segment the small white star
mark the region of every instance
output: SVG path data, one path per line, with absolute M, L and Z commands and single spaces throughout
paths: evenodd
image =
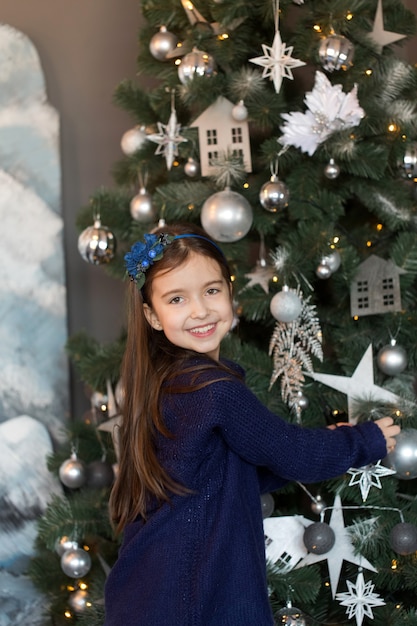
M 378 4 L 376 12 L 372 32 L 369 34 L 374 43 L 377 45 L 379 54 L 381 54 L 382 50 L 384 46 L 389 45 L 398 41 L 406 37 L 406 35 L 384 30 L 384 22 L 383 13 L 382 0 L 378 0 Z
M 365 502 L 372 486 L 373 487 L 382 488 L 380 477 L 396 474 L 396 471 L 381 465 L 381 461 L 379 461 L 374 465 L 369 465 L 356 469 L 355 468 L 349 469 L 347 473 L 353 475 L 348 486 L 353 486 L 359 484 L 363 501 Z
M 346 613 L 349 619 L 355 616 L 357 626 L 361 626 L 365 616 L 373 619 L 372 607 L 384 606 L 385 602 L 380 598 L 379 594 L 373 594 L 374 586 L 371 580 L 366 583 L 362 572 L 359 572 L 355 585 L 351 581 L 347 581 L 348 591 L 336 594 L 336 599 L 341 601 L 340 604 L 347 607 Z
M 279 93 L 283 78 L 287 78 L 293 81 L 292 69 L 298 67 L 304 66 L 306 63 L 291 56 L 293 51 L 293 46 L 287 46 L 282 42 L 280 32 L 277 30 L 271 47 L 264 44 L 262 44 L 264 55 L 250 59 L 251 62 L 264 68 L 262 75 L 264 79 L 268 77 L 273 81 L 276 93 Z
M 249 282 L 245 285 L 244 289 L 252 287 L 258 284 L 262 287 L 266 294 L 270 293 L 269 292 L 269 282 L 272 278 L 274 274 L 274 268 L 262 261 L 258 261 L 255 268 L 252 272 L 245 274 L 245 277 L 249 279 Z
M 148 134 L 147 139 L 159 145 L 155 152 L 155 155 L 163 154 L 166 160 L 167 169 L 170 170 L 174 161 L 174 157 L 178 155 L 178 145 L 187 140 L 179 134 L 181 128 L 177 121 L 176 113 L 175 109 L 172 109 L 168 124 L 165 125 L 159 122 L 157 124 L 159 132 L 154 134 Z

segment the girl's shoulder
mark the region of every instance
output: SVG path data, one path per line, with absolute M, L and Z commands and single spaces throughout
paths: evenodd
M 174 374 L 170 379 L 169 383 L 174 386 L 186 384 L 191 384 L 192 386 L 227 380 L 230 381 L 243 382 L 245 378 L 245 371 L 239 364 L 228 359 L 222 359 L 217 362 L 203 355 L 192 355 L 182 363 L 181 367 L 177 368 Z

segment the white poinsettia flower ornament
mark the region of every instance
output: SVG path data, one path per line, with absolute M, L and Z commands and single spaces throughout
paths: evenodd
M 348 93 L 344 93 L 340 84 L 332 85 L 327 77 L 322 72 L 316 71 L 314 89 L 307 93 L 304 101 L 307 107 L 306 113 L 292 112 L 281 115 L 286 122 L 279 129 L 284 133 L 277 141 L 284 146 L 293 146 L 298 148 L 312 156 L 317 148 L 321 144 L 334 132 L 357 126 L 365 115 L 365 111 L 360 107 L 357 95 L 357 85 Z

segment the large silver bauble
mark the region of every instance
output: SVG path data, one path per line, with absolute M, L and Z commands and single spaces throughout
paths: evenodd
M 328 71 L 332 71 L 341 69 L 346 70 L 352 65 L 352 61 L 354 54 L 354 46 L 351 41 L 342 35 L 332 34 L 321 41 L 318 52 L 320 62 L 323 68 Z
M 212 194 L 204 203 L 201 212 L 201 222 L 204 229 L 214 240 L 221 242 L 234 242 L 243 238 L 249 231 L 251 227 L 253 219 L 253 213 L 251 205 L 243 196 L 227 188 L 225 190 Z
M 303 614 L 301 610 L 296 607 L 293 607 L 290 602 L 286 607 L 280 609 L 275 613 L 274 618 L 274 623 L 278 626 L 278 625 L 285 626 L 307 626 L 308 623 L 305 614 Z
M 395 476 L 399 479 L 406 480 L 417 478 L 417 429 L 407 428 L 401 431 L 396 437 L 396 445 L 392 451 L 383 459 L 383 464 L 396 472 Z
M 259 195 L 259 201 L 263 208 L 271 212 L 275 212 L 288 206 L 289 196 L 289 191 L 287 186 L 275 175 L 273 175 L 270 180 L 262 185 Z
M 404 555 L 408 555 L 417 551 L 417 527 L 410 523 L 401 522 L 393 527 L 390 533 L 390 544 L 392 548 L 397 554 Z
M 123 134 L 121 141 L 121 146 L 122 150 L 126 156 L 131 156 L 138 150 L 142 147 L 147 137 L 146 132 L 144 126 L 137 126 L 131 129 L 130 129 Z
M 151 53 L 153 57 L 159 61 L 165 61 L 169 59 L 168 55 L 175 50 L 178 42 L 178 38 L 173 33 L 169 32 L 165 26 L 161 26 L 159 32 L 154 35 L 153 36 L 150 41 L 149 48 Z
M 106 227 L 101 225 L 100 220 L 96 219 L 93 226 L 89 226 L 79 235 L 78 242 L 78 250 L 83 259 L 89 263 L 96 265 L 104 264 L 109 262 L 114 258 L 116 247 L 116 241 L 112 232 Z
M 330 551 L 334 545 L 335 541 L 335 534 L 332 528 L 326 522 L 316 522 L 306 527 L 303 537 L 303 541 L 307 550 L 311 553 L 319 555 L 324 554 Z
M 81 548 L 77 548 L 75 549 L 71 549 L 64 552 L 61 558 L 61 568 L 66 575 L 73 578 L 79 578 L 84 576 L 91 570 L 91 558 L 87 551 Z
M 284 285 L 282 290 L 273 296 L 270 303 L 270 312 L 277 321 L 287 323 L 294 321 L 300 314 L 302 309 L 302 304 L 300 299 L 296 293 L 288 288 L 288 286 Z
M 133 197 L 130 203 L 130 211 L 132 218 L 136 221 L 140 223 L 148 223 L 154 221 L 156 218 L 156 209 L 153 203 L 151 194 L 148 193 L 145 188 L 142 187 L 137 195 Z
M 271 516 L 274 510 L 275 506 L 275 502 L 273 497 L 271 493 L 266 493 L 261 495 L 261 501 L 262 515 L 264 519 Z
M 209 78 L 213 76 L 217 73 L 217 66 L 213 57 L 209 54 L 197 49 L 195 49 L 184 56 L 178 68 L 178 75 L 181 83 L 185 85 L 191 82 L 196 77 L 202 77 Z
M 331 158 L 329 162 L 326 166 L 324 170 L 324 174 L 328 179 L 333 180 L 335 179 L 339 176 L 340 172 L 340 167 L 338 166 L 333 158 Z
M 398 161 L 398 166 L 403 177 L 411 180 L 417 178 L 417 142 L 413 142 L 408 145 L 405 151 L 402 161 Z
M 73 489 L 81 488 L 86 481 L 86 471 L 85 464 L 77 458 L 75 454 L 72 454 L 70 459 L 67 460 L 62 463 L 59 469 L 59 477 L 62 483 L 67 487 Z
M 387 345 L 380 349 L 377 355 L 377 365 L 380 370 L 387 375 L 394 376 L 399 374 L 406 369 L 408 361 L 405 349 L 394 342 L 391 342 L 391 344 Z

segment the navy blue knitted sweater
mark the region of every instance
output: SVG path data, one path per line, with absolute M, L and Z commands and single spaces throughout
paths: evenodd
M 173 476 L 193 491 L 192 495 L 172 497 L 172 502 L 152 511 L 146 523 L 139 520 L 127 526 L 118 559 L 108 577 L 105 590 L 106 617 L 105 626 L 273 626 L 273 621 L 267 590 L 263 525 L 260 494 L 276 489 L 291 480 L 312 483 L 341 475 L 351 467 L 359 467 L 375 462 L 386 455 L 385 440 L 379 428 L 372 421 L 354 427 L 307 429 L 288 423 L 265 408 L 238 377 L 227 376 L 217 368 L 202 373 L 199 380 L 215 380 L 212 384 L 190 393 L 164 395 L 163 410 L 166 424 L 175 437 L 169 439 L 160 437 L 159 458 Z

